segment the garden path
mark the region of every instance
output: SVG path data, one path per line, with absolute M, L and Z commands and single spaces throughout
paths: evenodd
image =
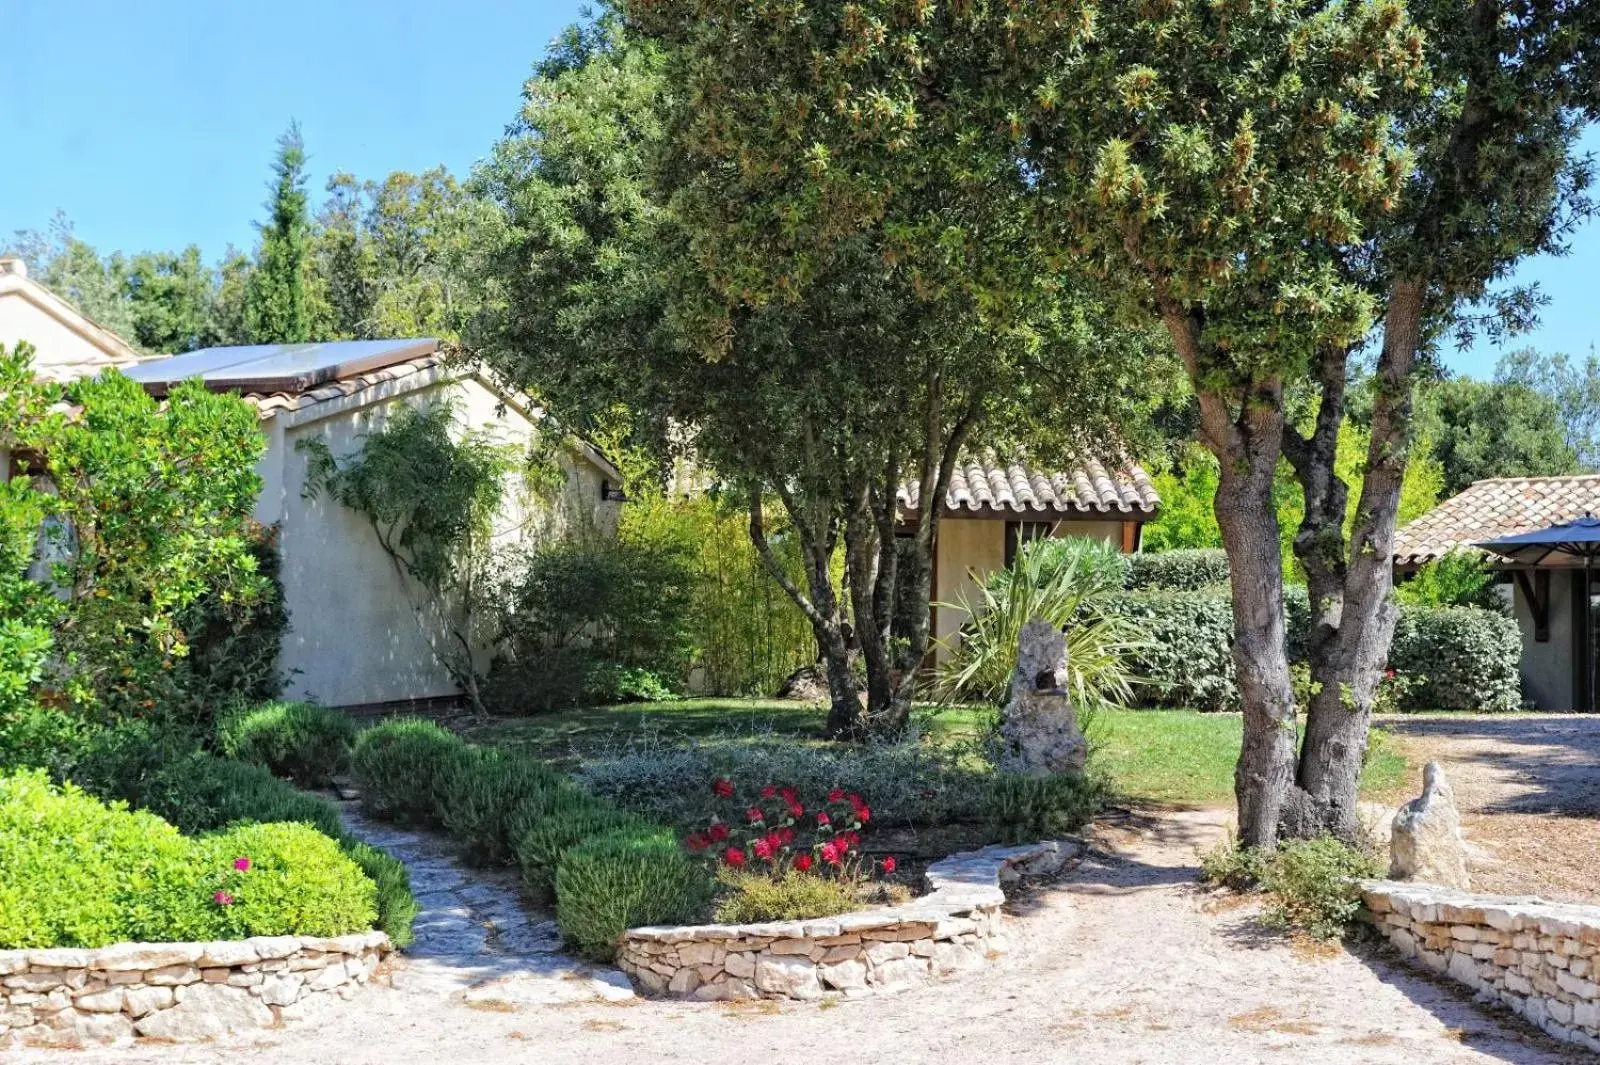
M 351 834 L 387 851 L 407 866 L 420 911 L 414 925 L 415 943 L 392 963 L 392 988 L 409 994 L 439 997 L 459 996 L 463 1002 L 486 1008 L 510 1008 L 593 1000 L 616 1001 L 634 997 L 627 979 L 619 970 L 583 965 L 560 953 L 560 932 L 548 915 L 530 912 L 520 903 L 518 879 L 513 871 L 468 869 L 455 859 L 447 841 L 435 835 L 372 822 L 362 816 L 356 802 L 340 801 L 341 814 Z
M 1194 884 L 1198 854 L 1217 842 L 1227 822 L 1224 811 L 1126 813 L 1101 823 L 1089 856 L 1072 872 L 1014 906 L 1013 952 L 958 978 L 896 994 L 828 1004 L 767 1002 L 712 1004 L 636 999 L 619 1002 L 579 1001 L 557 1008 L 528 1008 L 503 1000 L 470 1001 L 399 980 L 394 988 L 372 987 L 315 1022 L 213 1046 L 131 1048 L 75 1053 L 71 1065 L 123 1063 L 299 1063 L 367 1065 L 432 1061 L 447 1055 L 451 1065 L 673 1065 L 726 1065 L 805 1061 L 813 1065 L 858 1065 L 863 1062 L 927 1063 L 982 1060 L 987 1065 L 1080 1062 L 1107 1065 L 1314 1061 L 1328 1065 L 1576 1065 L 1594 1058 L 1552 1042 L 1515 1019 L 1476 1005 L 1453 985 L 1434 982 L 1375 951 L 1296 946 L 1263 930 L 1251 906 Z

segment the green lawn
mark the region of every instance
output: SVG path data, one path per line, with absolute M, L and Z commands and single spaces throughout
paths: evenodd
M 750 738 L 776 734 L 819 744 L 826 711 L 814 706 L 776 700 L 695 699 L 576 710 L 525 718 L 497 719 L 485 724 L 458 723 L 458 727 L 477 742 L 521 750 L 541 758 L 570 765 L 638 741 L 669 745 L 675 741 Z M 1242 720 L 1238 714 L 1206 714 L 1183 710 L 1123 710 L 1098 713 L 1088 727 L 1095 761 L 1111 775 L 1119 794 L 1127 799 L 1165 803 L 1226 803 L 1233 797 L 1233 771 L 1242 735 Z M 958 742 L 979 736 L 990 713 L 981 707 L 929 708 L 919 716 L 932 742 Z M 1386 796 L 1404 783 L 1407 766 L 1390 735 L 1375 729 L 1370 760 L 1363 777 L 1363 791 Z

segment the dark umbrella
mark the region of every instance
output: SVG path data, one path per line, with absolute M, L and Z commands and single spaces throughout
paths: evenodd
M 1583 517 L 1569 523 L 1557 524 L 1541 530 L 1479 542 L 1475 546 L 1520 563 L 1537 566 L 1547 563 L 1562 565 L 1582 564 L 1584 572 L 1584 588 L 1585 662 L 1588 681 L 1588 698 L 1592 706 L 1595 690 L 1595 661 L 1588 603 L 1590 577 L 1596 557 L 1600 557 L 1600 520 L 1586 512 Z

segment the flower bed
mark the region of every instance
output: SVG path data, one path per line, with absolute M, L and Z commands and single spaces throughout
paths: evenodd
M 391 945 L 384 932 L 368 932 L 330 938 L 278 936 L 199 943 L 125 943 L 99 948 L 43 948 L 0 951 L 0 1051 L 21 1046 L 77 1047 L 140 1038 L 165 1041 L 188 1041 L 276 1025 L 299 1016 L 330 996 L 349 998 L 370 979 Z
M 853 996 L 900 988 L 977 966 L 1006 949 L 1001 908 L 1005 900 L 1001 885 L 1029 876 L 1053 874 L 1078 853 L 1077 844 L 1047 842 L 1015 847 L 990 847 L 945 858 L 926 870 L 928 893 L 907 905 L 867 910 L 828 918 L 782 922 L 633 928 L 623 934 L 617 962 L 645 992 L 706 1000 L 723 1000 L 761 997 L 809 1000 L 831 994 Z

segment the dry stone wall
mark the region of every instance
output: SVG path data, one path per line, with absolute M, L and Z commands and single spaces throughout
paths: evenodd
M 204 1039 L 289 1021 L 327 997 L 349 998 L 370 979 L 391 946 L 385 933 L 372 932 L 331 938 L 285 936 L 202 943 L 128 943 L 93 949 L 67 948 L 0 950 L 0 1051 L 21 1046 L 77 1047 L 145 1038 L 173 1041 Z
M 1539 899 L 1481 895 L 1428 884 L 1372 880 L 1363 884 L 1364 900 L 1376 926 L 1404 955 L 1475 990 L 1481 998 L 1505 1005 L 1554 1037 L 1600 1052 L 1600 907 L 1549 903 Z
M 727 1000 L 763 997 L 808 1000 L 831 995 L 854 997 L 908 986 L 977 966 L 1005 950 L 1002 885 L 1027 876 L 1051 875 L 1078 852 L 1076 844 L 1049 842 L 1019 847 L 992 847 L 952 856 L 930 865 L 926 873 L 929 893 L 908 904 L 818 919 L 760 924 L 633 928 L 624 934 L 619 950 L 619 965 L 647 993 L 704 1000 Z

